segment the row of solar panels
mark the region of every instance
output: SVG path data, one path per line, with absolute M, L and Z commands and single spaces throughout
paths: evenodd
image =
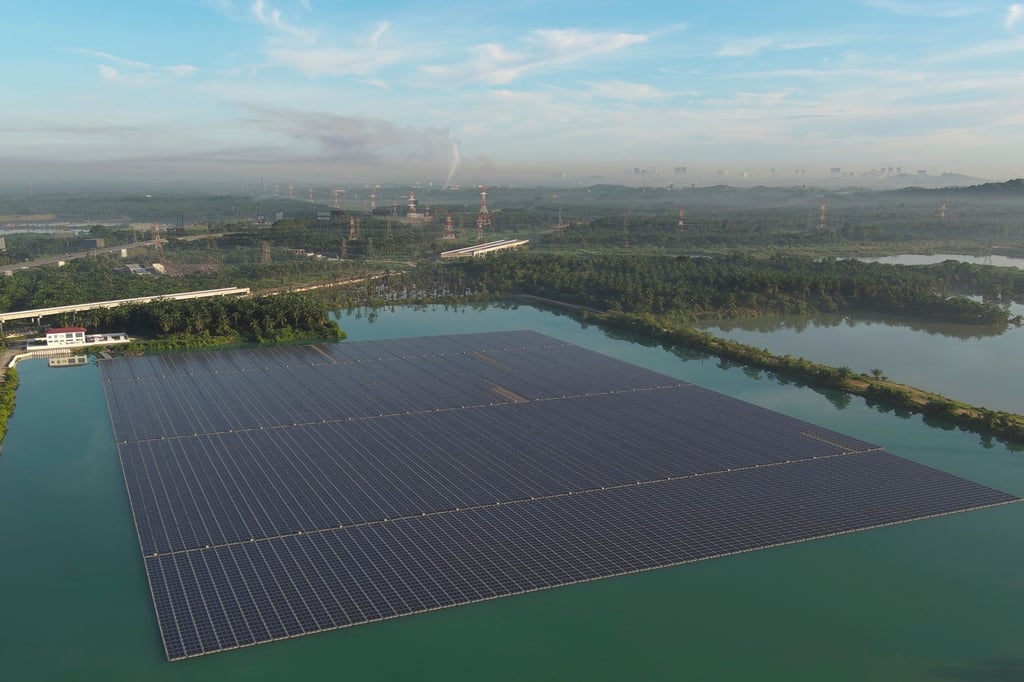
M 821 439 L 804 437 L 802 423 L 694 386 L 440 412 L 419 413 L 394 417 L 121 444 L 120 451 L 143 551 L 147 554 L 436 511 L 674 477 L 837 454 L 845 449 Z M 727 413 L 745 428 L 724 428 L 716 419 Z M 845 445 L 846 450 L 871 447 L 858 443 Z
M 298 365 L 290 368 L 253 366 L 219 374 L 203 369 L 187 373 L 179 358 L 174 361 L 176 373 L 161 377 L 142 374 L 136 380 L 112 378 L 123 371 L 112 369 L 104 374 L 117 439 L 130 441 L 164 436 L 222 432 L 239 429 L 401 413 L 411 411 L 476 405 L 681 384 L 664 376 L 636 368 L 602 355 L 562 345 L 550 345 L 525 352 L 518 350 L 483 353 L 457 353 L 410 355 L 367 364 L 344 364 Z
M 121 359 L 99 363 L 166 654 L 173 659 L 446 606 L 1014 500 L 1008 495 L 893 457 L 869 445 L 537 334 L 522 332 L 281 348 Z
M 879 451 L 694 479 L 688 479 L 384 523 L 176 554 L 146 560 L 168 657 L 174 659 L 479 600 L 690 561 L 1006 501 L 1011 497 L 932 471 Z

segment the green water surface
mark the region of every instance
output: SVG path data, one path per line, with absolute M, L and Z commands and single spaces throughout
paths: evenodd
M 1004 506 L 412 616 L 173 663 L 165 662 L 96 367 L 50 369 L 40 360 L 19 365 L 22 383 L 0 461 L 0 680 L 28 680 L 1015 680 L 1024 679 L 1024 540 L 1024 503 Z M 856 398 L 839 410 L 836 398 L 720 366 L 714 359 L 686 359 L 665 350 L 615 338 L 561 316 L 527 307 L 402 310 L 343 315 L 340 322 L 352 340 L 504 329 L 533 329 L 882 445 L 894 453 L 1024 496 L 1024 455 L 981 446 L 976 437 L 873 411 Z

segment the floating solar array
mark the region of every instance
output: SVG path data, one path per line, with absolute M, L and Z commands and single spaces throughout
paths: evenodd
M 1009 502 L 1018 498 L 896 457 L 871 445 L 530 331 L 125 358 L 100 362 L 104 388 L 166 654 L 172 660 L 465 603 Z

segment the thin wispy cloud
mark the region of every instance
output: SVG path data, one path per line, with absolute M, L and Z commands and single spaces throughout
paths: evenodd
M 981 12 L 985 9 L 966 3 L 926 2 L 914 2 L 906 0 L 863 0 L 866 6 L 892 13 L 902 15 L 938 18 L 957 18 L 971 16 Z
M 81 48 L 75 51 L 80 54 L 98 58 L 108 62 L 112 62 L 123 66 L 138 69 L 150 69 L 157 68 L 148 63 L 128 59 L 107 52 Z
M 588 83 L 587 95 L 608 99 L 630 101 L 658 100 L 667 98 L 671 95 L 648 84 L 622 81 L 609 81 L 597 83 Z
M 1019 23 L 1024 19 L 1024 4 L 1014 3 L 1008 9 L 1004 21 L 1004 25 L 1007 30 L 1014 30 Z
M 381 37 L 391 28 L 391 22 L 383 21 L 378 23 L 373 31 L 368 38 L 367 41 L 370 47 L 377 48 Z
M 317 38 L 317 32 L 301 28 L 284 21 L 280 10 L 269 6 L 264 0 L 254 0 L 250 8 L 253 17 L 260 23 L 288 36 L 307 42 L 314 42 Z
M 106 82 L 132 87 L 148 87 L 160 84 L 169 80 L 185 78 L 199 72 L 198 67 L 188 64 L 181 64 L 161 67 L 145 62 L 126 58 L 107 52 L 81 48 L 76 50 L 76 53 L 91 57 L 107 63 L 97 64 L 97 69 L 100 79 Z
M 470 60 L 454 64 L 433 64 L 422 67 L 423 72 L 434 76 L 448 78 L 462 78 L 491 85 L 505 85 L 517 80 L 529 73 L 545 71 L 619 51 L 625 48 L 647 42 L 649 36 L 642 34 L 626 33 L 596 32 L 573 29 L 535 29 L 522 38 L 511 48 L 495 42 L 479 44 L 470 49 Z
M 758 37 L 741 40 L 731 41 L 723 45 L 717 50 L 715 54 L 722 57 L 738 57 L 755 56 L 775 44 L 775 39 L 764 37 Z
M 301 48 L 281 47 L 268 49 L 266 54 L 276 64 L 290 68 L 306 76 L 312 77 L 329 76 L 366 76 L 374 73 L 399 59 L 400 53 L 392 51 L 349 49 L 334 47 Z
M 830 47 L 834 47 L 843 43 L 844 39 L 836 37 L 815 38 L 807 39 L 784 39 L 779 37 L 761 36 L 728 41 L 722 45 L 714 52 L 714 56 L 721 57 L 747 57 L 756 56 L 769 51 L 788 51 L 805 50 Z

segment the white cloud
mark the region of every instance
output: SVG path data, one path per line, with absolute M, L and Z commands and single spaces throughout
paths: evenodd
M 146 87 L 155 85 L 170 79 L 178 79 L 188 77 L 199 71 L 197 66 L 186 64 L 175 65 L 164 67 L 160 67 L 144 62 L 128 59 L 102 51 L 79 49 L 78 53 L 100 58 L 105 61 L 114 63 L 121 67 L 120 69 L 108 64 L 101 64 L 97 65 L 100 77 L 103 81 L 133 87 Z
M 276 63 L 295 70 L 309 77 L 330 76 L 367 76 L 397 61 L 401 55 L 396 51 L 362 50 L 329 47 L 300 49 L 280 47 L 274 47 L 267 50 L 268 57 Z
M 596 96 L 611 99 L 618 99 L 628 101 L 637 101 L 663 99 L 669 95 L 648 84 L 619 81 L 606 81 L 608 82 L 589 83 L 589 93 Z
M 537 29 L 524 36 L 514 49 L 498 43 L 483 43 L 470 48 L 471 58 L 464 63 L 443 65 L 434 64 L 420 67 L 424 73 L 441 78 L 476 81 L 492 85 L 502 85 L 510 83 L 530 72 L 547 70 L 577 62 L 646 42 L 650 38 L 644 34 L 593 32 L 576 29 Z
M 648 37 L 641 34 L 589 32 L 573 29 L 537 29 L 528 37 L 528 41 L 554 53 L 575 59 L 595 54 L 613 51 L 635 44 L 645 42 Z
M 155 71 L 145 71 L 133 73 L 124 73 L 113 67 L 102 63 L 98 68 L 101 79 L 106 82 L 131 87 L 148 87 L 156 84 L 157 80 Z
M 121 74 L 114 68 L 107 65 L 99 65 L 98 68 L 101 78 L 108 81 L 117 81 L 122 79 Z
M 771 38 L 761 37 L 735 41 L 724 44 L 716 53 L 716 56 L 732 57 L 755 56 L 767 48 L 771 47 L 775 44 L 775 40 Z
M 128 59 L 106 52 L 87 49 L 79 49 L 75 51 L 81 54 L 96 57 L 105 61 L 117 63 L 123 66 L 139 69 L 153 69 L 153 65 L 143 62 Z
M 375 28 L 368 38 L 368 44 L 374 48 L 378 47 L 379 41 L 383 34 L 389 30 L 391 26 L 390 22 L 382 21 Z
M 778 37 L 761 36 L 745 39 L 730 41 L 721 46 L 713 55 L 719 57 L 743 57 L 756 56 L 767 50 L 793 51 L 835 46 L 849 40 L 840 36 L 827 36 L 823 38 L 818 38 L 791 40 L 784 40 Z
M 914 2 L 907 0 L 864 0 L 864 5 L 896 14 L 937 18 L 957 18 L 969 16 L 979 13 L 985 9 L 966 4 L 943 2 Z
M 179 78 L 187 77 L 199 71 L 199 68 L 193 65 L 181 64 L 183 65 L 177 65 L 166 67 L 162 70 L 170 77 Z
M 1018 3 L 1014 3 L 1008 8 L 1004 22 L 1005 29 L 1013 30 L 1016 26 L 1024 17 L 1024 4 Z
M 253 17 L 260 23 L 287 35 L 305 42 L 315 42 L 317 38 L 316 32 L 300 28 L 284 21 L 279 9 L 269 7 L 264 0 L 255 0 L 250 7 Z

